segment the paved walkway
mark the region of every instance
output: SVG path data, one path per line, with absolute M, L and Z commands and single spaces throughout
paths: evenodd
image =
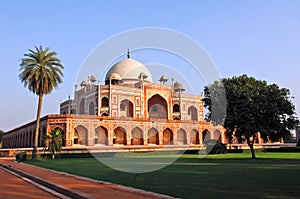
M 53 171 L 37 167 L 22 163 L 15 162 L 14 160 L 0 159 L 0 164 L 9 166 L 11 168 L 17 171 L 20 171 L 31 175 L 37 177 L 42 180 L 56 185 L 65 189 L 73 191 L 76 193 L 81 193 L 86 198 L 104 198 L 123 199 L 130 198 L 139 199 L 172 198 L 170 197 L 154 193 L 130 188 L 113 184 L 105 183 L 67 174 Z M 5 192 L 0 191 L 1 195 L 6 194 L 12 198 L 26 198 L 27 194 L 30 194 L 39 198 L 51 198 L 48 193 L 44 192 L 44 195 L 37 193 L 38 191 L 43 192 L 32 185 L 27 184 L 21 179 L 12 178 L 11 174 L 8 173 L 0 168 L 1 182 L 1 189 L 5 188 Z M 31 186 L 29 188 L 19 186 Z M 28 198 L 35 198 L 28 195 L 27 199 Z M 22 183 L 17 183 L 22 181 Z M 23 190 L 27 190 L 26 192 Z M 23 194 L 19 195 L 16 194 Z
M 2 169 L 0 169 L 0 183 L 1 185 L 0 198 L 10 199 L 14 199 L 18 198 L 29 199 L 50 198 L 55 198 L 53 195 L 40 189 L 33 185 L 27 182 L 20 178 L 13 175 Z

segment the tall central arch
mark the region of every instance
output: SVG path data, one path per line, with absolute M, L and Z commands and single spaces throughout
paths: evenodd
M 148 100 L 148 108 L 149 118 L 158 119 L 167 119 L 168 117 L 168 107 L 167 102 L 163 97 L 158 94 L 154 95 Z

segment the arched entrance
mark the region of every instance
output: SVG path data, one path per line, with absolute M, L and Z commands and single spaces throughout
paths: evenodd
M 148 108 L 149 118 L 158 119 L 167 119 L 168 117 L 168 108 L 166 100 L 161 96 L 157 94 L 153 96 L 148 100 Z
M 132 129 L 131 134 L 131 144 L 134 145 L 142 145 L 144 144 L 143 133 L 142 129 L 138 127 L 134 127 L 136 128 Z
M 113 144 L 126 145 L 126 140 L 127 142 L 126 135 L 126 131 L 125 129 L 121 127 L 117 127 L 114 131 L 113 138 Z
M 188 109 L 188 114 L 190 117 L 192 121 L 198 121 L 198 115 L 197 108 L 193 106 L 190 106 Z
M 183 129 L 179 129 L 177 132 L 177 144 L 179 145 L 183 145 L 187 144 L 187 140 L 186 131 Z
M 84 126 L 80 125 L 75 128 L 74 137 L 74 144 L 84 145 L 88 145 L 88 131 Z
M 173 133 L 171 129 L 168 128 L 164 130 L 163 133 L 163 144 L 166 145 L 172 145 L 173 143 Z
M 202 133 L 202 140 L 204 144 L 205 142 L 206 141 L 211 139 L 210 133 L 206 128 Z
M 59 130 L 60 131 L 62 136 L 62 140 L 60 141 L 62 141 L 62 145 L 63 147 L 66 146 L 66 137 L 65 132 L 62 128 L 58 127 L 57 127 L 53 130 Z M 46 129 L 45 130 L 46 132 Z
M 89 107 L 89 115 L 95 115 L 95 109 L 94 102 L 90 102 Z
M 122 100 L 120 104 L 120 116 L 129 117 L 133 117 L 133 103 L 127 99 L 123 100 Z
M 94 144 L 108 145 L 108 132 L 106 128 L 101 126 L 100 126 L 96 128 L 95 131 Z
M 83 97 L 81 101 L 80 100 L 79 110 L 79 114 L 85 114 L 85 110 L 84 112 L 85 108 L 85 100 Z
M 200 144 L 199 139 L 199 133 L 196 129 L 192 129 L 190 133 L 190 143 L 193 144 Z
M 214 134 L 213 139 L 218 140 L 220 142 L 222 142 L 221 135 L 221 133 L 218 129 L 214 131 Z
M 158 130 L 153 127 L 152 128 L 148 130 L 148 144 L 154 144 L 159 145 L 159 134 Z

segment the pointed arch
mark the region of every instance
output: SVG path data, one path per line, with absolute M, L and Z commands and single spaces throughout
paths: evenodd
M 85 100 L 83 97 L 81 101 L 80 100 L 79 110 L 79 114 L 85 114 Z
M 159 145 L 159 131 L 155 128 L 153 127 L 149 129 L 148 132 L 148 144 L 154 144 Z
M 222 142 L 221 136 L 221 132 L 217 129 L 216 129 L 213 134 L 213 139 L 218 140 L 220 142 Z
M 198 112 L 196 107 L 194 106 L 190 106 L 188 109 L 188 115 L 190 115 L 191 120 L 194 121 L 198 121 Z
M 74 144 L 84 145 L 88 145 L 88 132 L 87 128 L 81 125 L 80 125 L 76 127 L 75 126 L 74 139 Z
M 206 129 L 203 131 L 202 132 L 202 140 L 204 144 L 205 142 L 206 141 L 211 139 L 210 131 Z
M 131 134 L 131 144 L 134 145 L 143 145 L 144 143 L 143 134 L 143 130 L 141 128 L 137 127 L 136 127 L 132 129 Z
M 94 144 L 108 145 L 108 131 L 105 127 L 101 126 L 100 126 L 96 128 L 95 131 Z
M 173 113 L 180 112 L 180 108 L 179 104 L 173 104 Z
M 107 112 L 104 112 L 100 115 L 103 116 L 109 116 Z
M 185 130 L 181 128 L 177 131 L 177 144 L 179 145 L 183 145 L 187 144 L 187 135 Z
M 89 105 L 89 115 L 95 115 L 95 107 L 94 102 L 90 102 Z
M 119 126 L 120 127 L 118 127 L 114 129 L 113 138 L 113 144 L 121 144 L 126 145 L 127 140 L 126 135 L 126 130 L 124 128 Z
M 121 101 L 120 104 L 120 116 L 129 117 L 133 117 L 133 104 L 130 100 L 126 99 L 125 99 Z
M 190 133 L 190 143 L 193 144 L 200 144 L 199 136 L 199 132 L 195 129 L 192 129 Z
M 109 105 L 109 101 L 108 97 L 104 96 L 106 97 L 102 97 L 101 102 L 101 107 L 108 107 Z
M 64 132 L 63 128 L 59 127 L 55 127 L 54 130 L 60 130 L 62 137 L 62 145 L 63 147 L 66 146 L 66 139 L 65 130 Z M 44 129 L 43 130 L 44 132 Z M 46 132 L 46 129 L 45 130 Z
M 163 144 L 166 145 L 173 145 L 173 133 L 171 129 L 167 128 L 165 130 L 164 128 L 163 135 Z
M 161 95 L 157 94 L 154 94 L 148 101 L 148 108 L 149 118 L 160 119 L 167 119 L 168 117 L 168 106 L 167 102 Z

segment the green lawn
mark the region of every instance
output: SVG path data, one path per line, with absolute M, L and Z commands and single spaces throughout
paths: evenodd
M 152 172 L 137 174 L 123 172 L 112 169 L 104 165 L 95 159 L 91 158 L 72 159 L 43 160 L 36 162 L 28 162 L 28 163 L 47 168 L 66 172 L 91 178 L 120 184 L 169 195 L 182 198 L 227 198 L 229 199 L 240 198 L 244 199 L 251 198 L 255 199 L 262 198 L 270 199 L 275 198 L 283 199 L 300 198 L 300 153 L 257 153 L 258 159 L 254 160 L 249 159 L 250 153 L 245 153 L 241 154 L 210 155 L 202 159 L 197 155 L 184 155 L 172 164 L 160 170 Z M 171 155 L 161 155 L 161 159 L 169 158 Z

